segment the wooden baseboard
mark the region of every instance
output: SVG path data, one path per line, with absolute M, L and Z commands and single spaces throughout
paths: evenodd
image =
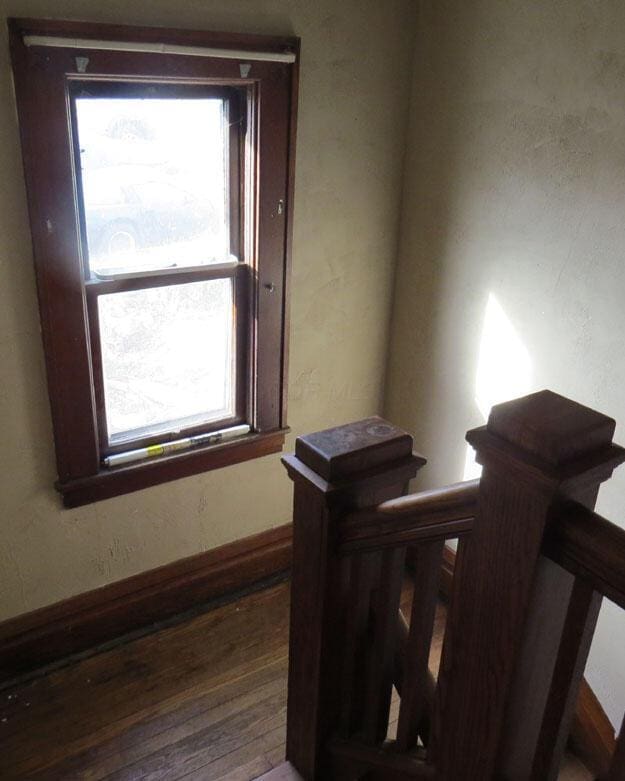
M 596 776 L 604 777 L 608 773 L 611 759 L 616 747 L 616 738 L 614 729 L 606 714 L 587 681 L 583 679 L 581 685 L 571 730 L 569 742 L 572 750 Z
M 210 601 L 244 589 L 290 568 L 292 535 L 291 523 L 140 574 L 15 618 L 0 624 L 0 682 L 11 680 L 44 666 L 111 641 L 123 635 L 165 620 Z
M 572 725 L 569 742 L 572 750 L 594 775 L 602 776 L 608 771 L 616 740 L 613 726 L 591 688 L 584 677 L 581 684 Z M 441 596 L 449 601 L 451 593 L 455 560 L 455 551 L 445 545 L 443 554 L 440 589 Z
M 443 554 L 441 571 L 440 592 L 443 597 L 447 600 L 449 600 L 451 596 L 455 559 L 456 555 L 454 550 L 446 545 L 443 547 Z

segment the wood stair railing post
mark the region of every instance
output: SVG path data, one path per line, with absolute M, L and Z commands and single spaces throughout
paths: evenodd
M 283 461 L 294 484 L 293 547 L 286 757 L 307 781 L 327 780 L 332 777 L 327 746 L 329 739 L 336 734 L 346 707 L 342 701 L 343 641 L 345 628 L 349 623 L 350 558 L 338 556 L 337 545 L 339 525 L 345 513 L 402 495 L 408 482 L 426 460 L 412 453 L 412 437 L 378 417 L 365 420 L 298 438 L 294 455 L 284 456 Z
M 477 451 L 477 460 L 484 466 L 472 536 L 463 544 L 463 564 L 454 581 L 439 678 L 434 734 L 431 754 L 441 781 L 486 781 L 494 777 L 509 778 L 496 764 L 507 703 L 523 637 L 545 530 L 552 507 L 570 492 L 590 493 L 606 472 L 606 462 L 613 465 L 615 455 L 611 448 L 615 421 L 549 391 L 543 391 L 493 408 L 486 426 L 467 433 L 467 438 Z
M 538 563 L 524 633 L 506 710 L 497 766 L 498 772 L 509 781 L 553 781 L 557 779 L 571 727 L 576 703 L 602 600 L 587 581 L 576 577 L 545 556 L 540 556 Z M 600 437 L 588 449 L 589 462 L 584 469 L 583 458 L 577 457 L 578 467 L 563 468 L 567 473 L 558 490 L 558 503 L 571 500 L 589 509 L 594 509 L 601 483 L 609 479 L 615 467 L 624 461 L 624 450 L 612 443 L 615 421 L 603 415 L 581 407 L 586 423 Z M 582 418 L 579 410 L 573 410 L 580 422 Z M 547 529 L 546 544 L 551 538 Z

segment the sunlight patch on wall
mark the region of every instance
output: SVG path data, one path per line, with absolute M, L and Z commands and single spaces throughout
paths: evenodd
M 524 344 L 495 296 L 491 292 L 487 303 L 480 345 L 475 390 L 475 402 L 485 423 L 492 406 L 504 401 L 525 395 L 532 390 L 532 367 L 529 354 Z M 473 479 L 481 475 L 481 466 L 475 462 L 473 448 L 467 444 L 463 480 Z

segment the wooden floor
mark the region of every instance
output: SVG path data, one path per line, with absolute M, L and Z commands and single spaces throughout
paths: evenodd
M 224 781 L 249 781 L 280 764 L 284 757 L 288 620 L 288 585 L 282 584 L 245 597 L 187 621 L 83 660 L 14 689 L 0 691 L 0 778 L 57 781 L 67 779 L 125 781 L 147 780 Z M 560 781 L 586 781 L 592 777 L 570 757 Z M 437 667 L 444 622 L 444 608 L 437 614 L 437 629 L 431 657 L 432 666 Z M 394 697 L 392 715 L 395 722 L 399 703 Z

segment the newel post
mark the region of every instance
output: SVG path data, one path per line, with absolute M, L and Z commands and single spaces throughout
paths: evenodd
M 432 755 L 443 781 L 485 781 L 492 778 L 545 780 L 552 775 L 543 768 L 537 776 L 532 768 L 537 756 L 538 731 L 544 727 L 545 701 L 568 602 L 561 589 L 556 593 L 562 618 L 547 657 L 533 656 L 531 644 L 523 648 L 536 581 L 540 568 L 541 548 L 552 508 L 567 497 L 593 504 L 599 485 L 623 458 L 623 451 L 612 444 L 615 421 L 554 393 L 545 391 L 493 407 L 487 425 L 466 434 L 483 468 L 473 535 L 460 552 L 448 624 L 452 642 L 446 642 L 439 677 L 435 746 Z M 514 680 L 528 655 L 534 659 L 529 667 L 540 671 L 537 679 Z M 591 624 L 596 615 L 592 598 L 585 607 Z M 521 712 L 531 721 L 531 729 L 521 736 L 527 723 L 519 719 Z M 505 719 L 506 707 L 518 709 L 514 719 Z M 549 588 L 543 608 L 553 613 Z M 511 731 L 502 729 L 505 722 L 514 723 Z M 541 672 L 545 664 L 552 669 L 545 675 Z M 587 616 L 581 615 L 582 629 Z M 519 701 L 513 704 L 515 690 Z
M 336 728 L 340 715 L 341 638 L 345 620 L 346 593 L 348 586 L 348 562 L 339 558 L 336 552 L 337 533 L 342 516 L 348 511 L 371 505 L 402 494 L 408 482 L 426 461 L 413 453 L 411 436 L 380 418 L 375 417 L 297 438 L 295 455 L 284 456 L 283 461 L 294 484 L 293 539 L 287 732 L 287 758 L 307 781 L 329 778 L 325 749 L 328 739 Z

